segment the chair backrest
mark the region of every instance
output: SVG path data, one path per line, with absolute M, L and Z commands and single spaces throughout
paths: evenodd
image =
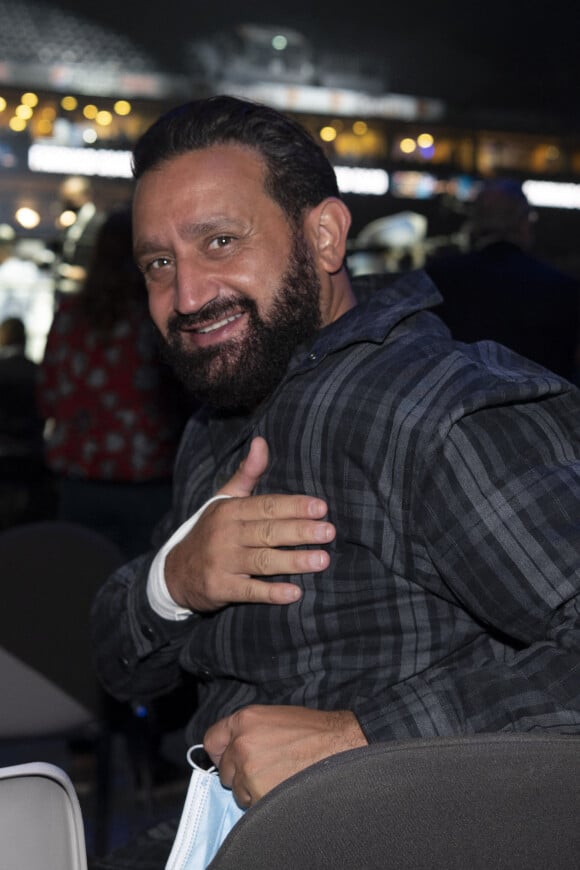
M 68 776 L 59 768 L 53 765 L 39 762 L 0 768 L 0 867 L 5 870 L 86 870 L 87 862 L 83 823 L 78 799 Z
M 576 870 L 580 865 L 580 737 L 511 733 L 382 743 L 336 755 L 307 769 L 278 786 L 251 808 L 232 830 L 207 870 L 334 870 L 347 867 L 356 870 L 538 870 Z
M 43 675 L 0 647 L 0 703 L 2 712 L 0 716 L 0 739 L 17 739 L 43 737 L 68 734 L 90 726 L 96 721 L 95 713 L 80 703 Z
M 102 694 L 93 670 L 89 628 L 90 607 L 97 590 L 107 577 L 124 559 L 119 549 L 106 538 L 80 525 L 57 521 L 43 521 L 14 527 L 0 534 L 0 580 L 2 592 L 2 606 L 0 610 L 0 644 L 4 652 L 0 665 L 5 671 L 17 660 L 23 669 L 30 669 L 52 684 L 93 714 L 99 711 Z M 5 730 L 0 722 L 0 735 L 7 736 Z M 21 716 L 21 727 L 25 729 L 25 719 Z M 14 679 L 12 685 L 15 692 L 18 684 Z

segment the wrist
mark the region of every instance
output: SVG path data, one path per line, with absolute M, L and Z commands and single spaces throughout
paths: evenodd
M 215 501 L 230 497 L 225 495 L 217 495 L 205 502 L 197 512 L 180 526 L 163 546 L 156 555 L 152 563 L 147 580 L 147 598 L 152 609 L 159 615 L 168 620 L 182 620 L 191 616 L 194 611 L 187 607 L 179 605 L 173 596 L 180 593 L 175 589 L 171 593 L 168 585 L 176 585 L 166 581 L 166 562 L 173 551 L 195 525 L 208 506 Z M 172 571 L 168 569 L 168 575 Z

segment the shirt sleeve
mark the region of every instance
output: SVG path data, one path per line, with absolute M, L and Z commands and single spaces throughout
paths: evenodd
M 479 410 L 458 421 L 445 436 L 442 446 L 433 452 L 417 485 L 413 513 L 415 534 L 444 595 L 472 619 L 476 628 L 469 643 L 372 699 L 360 699 L 356 712 L 369 741 L 492 731 L 551 729 L 578 732 L 580 725 L 580 421 L 577 399 L 569 394 L 533 403 Z
M 179 654 L 192 629 L 192 621 L 198 618 L 197 614 L 179 607 L 171 599 L 162 574 L 167 553 L 193 526 L 210 503 L 229 496 L 217 496 L 209 500 L 170 537 L 157 553 L 139 557 L 118 569 L 103 585 L 94 600 L 91 616 L 91 627 L 95 666 L 100 679 L 107 690 L 119 700 L 135 700 L 146 699 L 166 693 L 180 684 L 182 677 Z
M 162 617 L 169 620 L 182 620 L 192 616 L 193 612 L 176 604 L 169 592 L 165 579 L 164 568 L 167 555 L 187 534 L 197 523 L 199 519 L 205 511 L 212 503 L 231 497 L 227 495 L 218 495 L 209 499 L 194 515 L 184 522 L 163 546 L 154 558 L 150 568 L 147 583 L 147 595 L 149 603 L 153 610 Z
M 193 415 L 184 432 L 175 463 L 173 508 L 155 527 L 152 551 L 122 566 L 107 579 L 95 597 L 91 612 L 91 639 L 95 669 L 106 690 L 118 700 L 143 701 L 169 692 L 183 684 L 184 674 L 180 662 L 180 655 L 200 617 L 197 613 L 181 619 L 165 618 L 152 607 L 148 595 L 149 578 L 153 561 L 176 531 L 184 531 L 183 526 L 211 493 L 209 485 L 198 501 L 192 493 L 204 488 L 197 471 L 202 463 L 211 464 L 211 452 L 204 424 Z

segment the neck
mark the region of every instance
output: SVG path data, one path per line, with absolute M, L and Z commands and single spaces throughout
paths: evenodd
M 356 305 L 356 299 L 352 287 L 348 273 L 344 265 L 338 272 L 328 276 L 328 292 L 326 296 L 326 303 L 322 303 L 322 324 L 326 325 L 337 320 L 345 313 Z

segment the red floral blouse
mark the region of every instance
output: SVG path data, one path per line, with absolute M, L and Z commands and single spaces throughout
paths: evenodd
M 138 308 L 128 318 L 118 322 L 109 336 L 104 338 L 95 333 L 78 309 L 75 297 L 65 298 L 56 313 L 47 340 L 45 354 L 39 373 L 39 405 L 48 422 L 46 441 L 47 462 L 54 472 L 65 475 L 103 480 L 143 481 L 170 477 L 177 445 L 189 410 L 188 402 L 167 366 L 160 362 L 154 328 L 146 312 Z

